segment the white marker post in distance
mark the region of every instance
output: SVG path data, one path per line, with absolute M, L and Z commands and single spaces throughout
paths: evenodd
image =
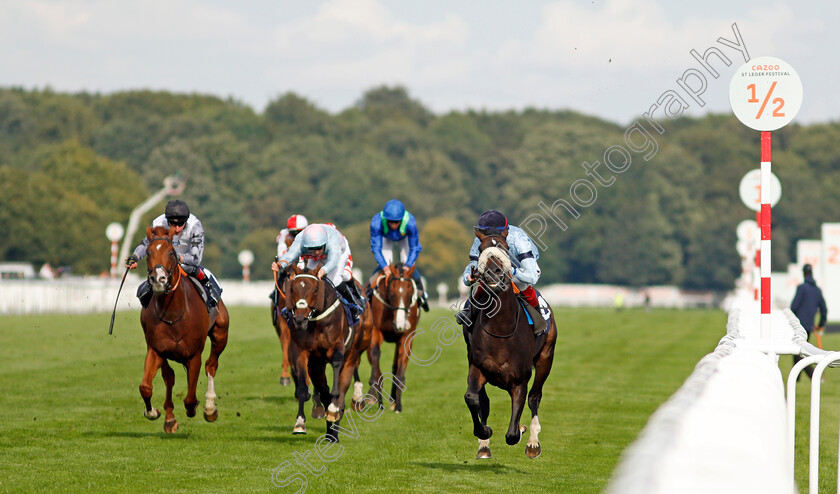
M 770 276 L 771 270 L 771 205 L 765 193 L 771 188 L 771 131 L 779 129 L 790 122 L 798 112 L 801 106 L 803 93 L 801 81 L 798 75 L 789 64 L 775 57 L 757 57 L 744 64 L 737 70 L 730 83 L 729 95 L 731 108 L 738 119 L 747 126 L 761 132 L 760 140 L 761 158 L 760 186 L 761 202 L 758 221 L 761 232 L 760 264 L 761 278 L 761 338 L 769 338 L 771 334 L 771 322 L 770 318 L 771 304 Z
M 739 184 L 739 192 L 742 202 L 750 209 L 756 211 L 756 219 L 754 223 L 758 227 L 761 222 L 761 210 L 762 202 L 774 207 L 781 197 L 781 185 L 779 179 L 771 171 L 769 180 L 766 186 L 762 189 L 762 169 L 754 169 L 746 173 Z M 754 265 L 753 276 L 754 299 L 758 302 L 759 298 L 761 272 L 761 235 L 756 235 L 754 239 L 750 254 L 754 256 L 753 261 Z

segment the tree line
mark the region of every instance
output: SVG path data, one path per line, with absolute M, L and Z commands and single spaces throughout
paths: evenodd
M 305 214 L 312 222 L 334 222 L 350 241 L 356 265 L 368 274 L 375 267 L 368 236 L 370 220 L 390 198 L 400 198 L 418 219 L 424 251 L 418 264 L 433 286 L 442 281 L 455 288 L 455 280 L 465 265 L 476 219 L 484 209 L 500 209 L 515 225 L 539 214 L 546 222 L 540 233 L 538 220 L 525 225 L 540 238 L 541 283 L 607 283 L 634 286 L 672 284 L 691 289 L 728 290 L 740 272 L 735 226 L 756 216 L 739 201 L 738 184 L 743 174 L 759 165 L 759 135 L 730 115 L 716 114 L 645 123 L 658 151 L 628 150 L 625 137 L 628 127 L 572 111 L 455 111 L 437 116 L 401 87 L 380 86 L 366 91 L 353 105 L 333 115 L 295 92 L 276 97 L 261 114 L 233 99 L 206 95 L 132 90 L 112 94 L 60 93 L 47 89 L 0 88 L 0 244 L 0 260 L 71 266 L 75 274 L 96 274 L 109 270 L 109 244 L 103 233 L 107 224 L 115 221 L 125 224 L 132 209 L 160 187 L 165 176 L 178 173 L 187 181 L 183 198 L 204 224 L 207 237 L 204 264 L 223 278 L 241 276 L 236 253 L 247 248 L 256 254 L 251 277 L 269 280 L 277 233 L 291 213 Z M 773 270 L 784 270 L 795 256 L 795 240 L 820 237 L 820 223 L 837 220 L 840 203 L 840 122 L 806 125 L 793 124 L 773 133 L 773 170 L 782 183 L 783 196 L 773 211 Z M 606 166 L 604 152 L 620 143 L 632 159 L 620 173 Z M 163 212 L 163 202 L 143 222 Z M 590 172 L 597 160 L 598 179 Z

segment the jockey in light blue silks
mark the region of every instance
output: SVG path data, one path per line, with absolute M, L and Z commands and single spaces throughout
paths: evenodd
M 402 271 L 406 272 L 415 264 L 422 249 L 419 238 L 419 234 L 415 217 L 406 210 L 402 202 L 396 199 L 392 199 L 386 203 L 382 211 L 372 217 L 370 227 L 370 245 L 378 266 L 371 278 L 371 285 L 379 272 L 383 272 L 390 275 L 397 275 L 401 273 L 391 273 L 389 264 L 399 262 L 403 264 Z M 419 272 L 415 267 L 412 277 L 419 288 L 420 294 L 419 300 L 421 306 L 425 311 L 429 310 L 425 288 Z M 398 257 L 394 258 L 394 253 L 398 253 Z
M 535 244 L 522 229 L 508 224 L 507 218 L 500 212 L 496 210 L 488 210 L 481 215 L 475 228 L 476 234 L 503 236 L 508 246 L 508 252 L 512 265 L 510 276 L 519 291 L 519 296 L 526 301 L 533 310 L 532 315 L 535 322 L 535 332 L 539 333 L 547 327 L 540 319 L 548 321 L 550 314 L 547 304 L 543 301 L 541 306 L 541 298 L 533 286 L 539 280 L 541 271 L 538 265 L 539 253 Z M 477 280 L 476 274 L 480 254 L 479 249 L 481 241 L 475 237 L 468 256 L 470 260 L 463 273 L 462 280 L 465 285 L 470 286 Z M 474 318 L 469 307 L 465 307 L 464 311 L 457 314 L 456 318 L 469 332 Z
M 287 250 L 271 267 L 275 272 L 284 272 L 301 258 L 305 263 L 307 268 L 313 268 L 319 263 L 323 263 L 316 276 L 329 279 L 343 298 L 347 301 L 355 319 L 364 311 L 364 301 L 353 280 L 351 269 L 347 269 L 350 264 L 351 253 L 345 238 L 334 226 L 325 224 L 309 224 L 301 233 L 297 235 Z
M 164 213 L 153 220 L 152 227 L 160 226 L 173 230 L 172 243 L 181 266 L 187 274 L 195 278 L 201 282 L 206 292 L 208 306 L 212 307 L 218 304 L 222 290 L 212 273 L 201 265 L 204 248 L 204 232 L 201 222 L 196 216 L 192 215 L 186 203 L 180 200 L 172 200 L 167 203 Z M 142 242 L 126 260 L 126 266 L 132 269 L 136 268 L 139 261 L 146 256 L 149 239 L 145 237 Z M 147 307 L 152 291 L 147 278 L 138 288 L 137 295 L 143 307 Z

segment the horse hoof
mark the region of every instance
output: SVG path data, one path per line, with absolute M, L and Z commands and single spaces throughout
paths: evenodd
M 306 434 L 306 427 L 302 425 L 298 426 L 294 426 L 292 433 L 294 435 L 301 435 Z
M 396 410 L 396 403 L 394 402 L 395 403 L 391 403 L 389 407 L 389 410 L 394 411 Z
M 484 426 L 484 429 L 476 429 L 474 432 L 475 437 L 481 440 L 486 440 L 490 439 L 493 433 L 492 429 L 488 426 Z
M 321 405 L 315 405 L 317 406 L 313 406 L 312 413 L 312 415 L 311 413 L 313 419 L 318 419 L 323 418 L 326 416 L 326 412 L 325 408 Z
M 359 413 L 360 412 L 364 409 L 365 405 L 364 401 L 352 401 L 352 408 L 355 412 Z
M 218 411 L 215 407 L 212 411 L 213 412 L 208 412 L 208 410 L 204 410 L 204 419 L 208 422 L 215 422 L 218 417 Z
M 186 416 L 191 418 L 195 416 L 196 414 L 196 406 L 187 406 L 185 407 L 186 411 Z
M 340 411 L 338 412 L 328 412 L 326 415 L 326 421 L 331 422 L 337 422 L 340 420 L 341 416 L 341 412 Z
M 179 426 L 177 420 L 173 419 L 171 420 L 167 420 L 164 425 L 164 431 L 167 433 L 173 433 L 177 431 Z
M 287 386 L 291 385 L 291 381 L 292 382 L 290 377 L 281 377 L 279 382 L 281 386 Z
M 152 421 L 158 419 L 161 415 L 158 409 L 154 408 L 150 411 L 148 411 L 144 412 L 144 416 L 148 419 Z
M 492 457 L 489 447 L 481 447 L 478 451 L 476 457 L 476 459 L 491 459 Z
M 541 447 L 539 443 L 535 446 L 527 445 L 526 448 L 526 456 L 529 458 L 534 459 L 540 456 L 541 452 Z

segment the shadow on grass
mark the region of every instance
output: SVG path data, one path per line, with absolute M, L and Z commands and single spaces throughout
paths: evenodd
M 297 400 L 292 392 L 289 396 L 247 396 L 242 398 L 243 400 L 248 401 L 259 401 L 277 404 L 297 404 Z
M 478 460 L 466 460 L 461 462 L 455 463 L 429 462 L 419 462 L 415 461 L 409 462 L 410 464 L 430 469 L 441 470 L 451 472 L 469 471 L 473 472 L 478 471 L 501 474 L 517 473 L 522 474 L 527 473 L 522 470 L 497 463 L 488 463 Z
M 157 437 L 165 440 L 190 439 L 190 432 L 168 434 L 164 431 L 154 432 L 139 432 L 117 431 L 109 431 L 107 432 L 86 432 L 82 435 L 88 436 L 111 437 L 133 438 L 137 439 L 146 438 L 152 438 Z

